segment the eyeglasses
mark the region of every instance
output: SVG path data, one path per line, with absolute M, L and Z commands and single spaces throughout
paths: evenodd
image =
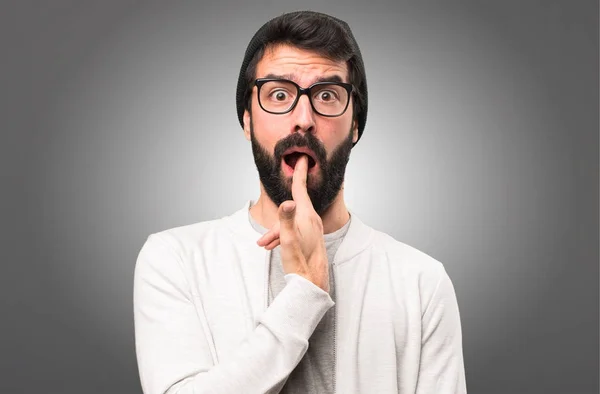
M 283 79 L 269 79 L 261 78 L 255 80 L 254 84 L 257 86 L 259 104 L 264 111 L 273 114 L 284 114 L 293 110 L 302 95 L 306 94 L 309 98 L 313 110 L 320 115 L 327 117 L 334 117 L 341 116 L 346 110 L 350 100 L 350 96 L 354 91 L 354 87 L 352 84 L 339 82 L 318 82 L 306 88 L 302 88 L 294 82 Z

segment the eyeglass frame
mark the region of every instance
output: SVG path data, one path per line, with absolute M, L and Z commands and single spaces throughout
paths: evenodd
M 302 88 L 296 83 L 290 80 L 279 78 L 257 78 L 252 84 L 257 87 L 257 100 L 262 110 L 270 114 L 281 115 L 291 112 L 296 106 L 301 96 L 307 94 L 311 106 L 314 112 L 325 117 L 337 117 L 341 116 L 346 112 L 349 105 L 351 96 L 357 92 L 353 84 L 344 82 L 324 81 L 320 81 L 313 84 L 306 88 Z M 297 95 L 293 103 L 289 109 L 284 112 L 275 112 L 267 110 L 264 108 L 260 99 L 260 90 L 263 85 L 268 82 L 275 82 L 277 81 L 290 83 L 296 87 L 297 91 Z M 311 91 L 315 86 L 319 86 L 322 85 L 337 85 L 343 87 L 348 93 L 347 103 L 339 115 L 329 115 L 323 114 L 316 109 L 312 100 Z

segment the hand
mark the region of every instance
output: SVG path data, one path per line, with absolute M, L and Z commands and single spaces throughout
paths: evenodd
M 297 161 L 293 174 L 292 191 L 293 200 L 284 201 L 278 208 L 279 220 L 269 232 L 261 237 L 257 242 L 259 246 L 264 246 L 268 251 L 281 244 L 281 256 L 284 272 L 298 274 L 306 278 L 324 290 L 329 292 L 329 269 L 323 235 L 323 226 L 321 218 L 315 211 L 307 191 L 308 158 L 303 154 Z

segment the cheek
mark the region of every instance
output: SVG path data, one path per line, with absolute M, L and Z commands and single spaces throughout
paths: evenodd
M 320 124 L 320 132 L 318 137 L 326 148 L 328 161 L 329 160 L 332 152 L 347 139 L 350 132 L 351 124 L 351 119 L 331 118 Z
M 282 128 L 272 118 L 267 118 L 262 114 L 252 115 L 253 129 L 255 137 L 262 146 L 270 152 L 273 153 L 276 143 L 286 136 L 281 133 Z

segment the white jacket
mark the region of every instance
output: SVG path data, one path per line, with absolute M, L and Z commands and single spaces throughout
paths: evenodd
M 330 295 L 299 275 L 286 275 L 287 285 L 267 308 L 268 265 L 271 253 L 255 244 L 260 234 L 253 229 L 248 219 L 249 200 L 242 209 L 227 217 L 171 229 L 150 235 L 140 251 L 135 268 L 134 291 L 134 315 L 136 351 L 142 389 L 147 394 L 180 393 L 276 393 L 306 352 L 309 338 L 326 311 L 334 305 Z M 442 264 L 425 254 L 365 225 L 351 211 L 352 221 L 333 263 L 336 287 L 335 380 L 336 393 L 410 393 L 425 394 L 466 393 L 459 311 L 453 286 Z

